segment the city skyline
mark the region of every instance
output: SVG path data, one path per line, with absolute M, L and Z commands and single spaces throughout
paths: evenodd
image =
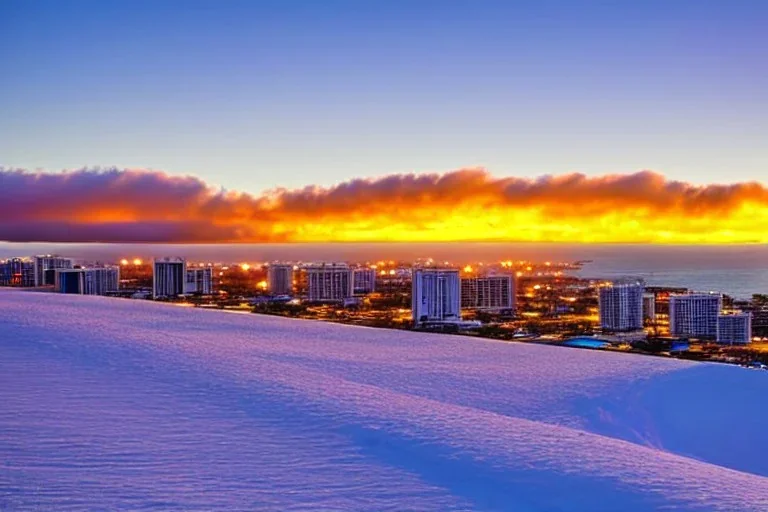
M 515 341 L 523 338 L 556 343 L 557 336 L 569 346 L 604 349 L 607 343 L 618 344 L 620 349 L 658 352 L 659 344 L 686 346 L 692 337 L 700 347 L 715 341 L 719 346 L 750 345 L 753 338 L 762 343 L 768 330 L 768 295 L 760 293 L 746 299 L 715 291 L 701 292 L 687 286 L 646 286 L 643 278 L 595 279 L 578 275 L 585 262 L 531 261 L 504 261 L 458 265 L 423 258 L 415 261 L 380 260 L 376 262 L 340 261 L 233 263 L 196 262 L 177 256 L 149 260 L 121 258 L 119 262 L 86 262 L 51 254 L 0 260 L 0 286 L 66 294 L 95 295 L 127 299 L 151 299 L 195 307 L 233 310 L 390 328 L 464 332 L 474 331 L 481 336 Z M 715 360 L 722 355 L 719 347 L 707 355 Z M 753 332 L 753 316 L 757 323 Z

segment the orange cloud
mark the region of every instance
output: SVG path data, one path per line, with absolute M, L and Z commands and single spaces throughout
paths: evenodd
M 579 174 L 529 178 L 495 177 L 481 169 L 465 169 L 442 174 L 392 175 L 374 179 L 355 179 L 330 188 L 312 186 L 296 190 L 278 188 L 256 196 L 212 188 L 198 178 L 173 176 L 148 170 L 87 169 L 53 174 L 1 169 L 0 239 L 12 241 L 192 242 L 326 242 L 349 241 L 513 241 L 697 243 L 768 242 L 768 188 L 757 182 L 700 186 L 669 180 L 654 172 L 589 177 Z

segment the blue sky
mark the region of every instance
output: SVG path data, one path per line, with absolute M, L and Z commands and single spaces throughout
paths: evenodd
M 620 173 L 652 168 L 672 178 L 701 183 L 768 179 L 768 1 L 587 1 L 565 0 L 507 1 L 183 1 L 5 1 L 0 2 L 0 165 L 53 170 L 91 166 L 145 167 L 199 176 L 214 184 L 255 193 L 274 186 L 330 185 L 350 178 L 402 172 L 446 171 L 467 166 L 484 166 L 497 175 L 533 176 L 577 171 L 589 174 Z

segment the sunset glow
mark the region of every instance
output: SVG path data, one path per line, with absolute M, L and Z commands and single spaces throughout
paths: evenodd
M 54 174 L 4 170 L 0 175 L 5 190 L 9 191 L 0 211 L 13 220 L 0 226 L 0 239 L 13 241 L 130 242 L 259 242 L 506 241 L 700 243 L 768 243 L 768 189 L 758 182 L 700 186 L 665 179 L 662 175 L 647 171 L 633 174 L 592 177 L 576 174 L 537 178 L 496 177 L 481 169 L 465 169 L 444 174 L 398 175 L 349 181 L 331 188 L 274 189 L 257 196 L 215 189 L 199 179 L 142 170 L 85 170 Z

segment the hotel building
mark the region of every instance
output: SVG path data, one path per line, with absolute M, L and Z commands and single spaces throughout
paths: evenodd
M 310 265 L 305 267 L 307 283 L 307 297 L 310 302 L 343 302 L 345 299 L 353 296 L 353 287 L 352 272 L 348 265 L 344 263 L 322 263 L 324 264 Z
M 599 287 L 599 314 L 601 329 L 613 331 L 626 331 L 643 329 L 643 303 L 644 285 L 642 281 L 629 281 L 625 280 Z
M 718 316 L 717 329 L 717 342 L 725 344 L 747 344 L 751 342 L 752 334 L 752 315 L 749 313 L 731 313 L 729 314 L 722 314 Z
M 186 277 L 186 261 L 182 258 L 171 258 L 167 257 L 153 260 L 153 297 L 157 299 L 163 297 L 175 297 L 185 293 Z
M 715 339 L 718 331 L 718 319 L 722 309 L 722 294 L 708 293 L 689 293 L 669 296 L 669 310 L 670 332 L 671 336 L 678 336 L 711 339 Z
M 442 269 L 423 268 L 414 270 L 412 284 L 412 315 L 414 326 L 433 323 L 457 323 L 461 321 L 461 283 L 458 269 Z

